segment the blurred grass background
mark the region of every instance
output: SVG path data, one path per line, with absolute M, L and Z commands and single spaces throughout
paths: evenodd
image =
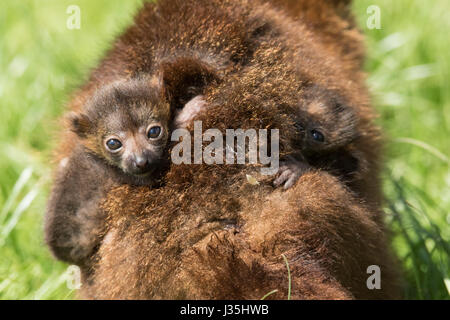
M 57 122 L 72 91 L 81 84 L 113 39 L 131 20 L 134 12 L 139 8 L 141 0 L 104 0 L 98 1 L 76 0 L 19 1 L 7 0 L 2 2 L 0 14 L 0 299 L 69 299 L 75 296 L 66 286 L 66 272 L 67 266 L 52 259 L 43 242 L 42 221 L 50 185 L 51 151 L 55 144 L 53 138 L 57 128 Z M 374 103 L 380 114 L 379 124 L 383 127 L 387 144 L 384 175 L 387 219 L 393 234 L 393 247 L 404 267 L 406 280 L 405 297 L 412 299 L 448 299 L 450 290 L 450 55 L 450 41 L 448 36 L 450 4 L 449 0 L 436 0 L 431 3 L 415 0 L 359 0 L 354 6 L 355 12 L 366 35 L 368 59 L 367 63 L 368 83 L 373 93 Z M 67 7 L 74 4 L 81 8 L 81 30 L 66 29 Z M 367 7 L 376 4 L 381 10 L 381 29 L 370 29 L 366 27 Z

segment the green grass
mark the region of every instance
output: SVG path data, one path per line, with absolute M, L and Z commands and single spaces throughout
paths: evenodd
M 2 1 L 0 16 L 0 299 L 72 299 L 73 294 L 64 283 L 67 266 L 52 259 L 42 240 L 43 215 L 49 190 L 51 151 L 55 144 L 52 138 L 57 127 L 57 118 L 62 112 L 72 90 L 84 80 L 116 34 L 130 21 L 132 14 L 139 6 L 140 0 L 126 1 L 75 1 L 48 0 L 44 1 Z M 449 298 L 450 282 L 450 77 L 450 43 L 448 39 L 450 3 L 446 0 L 435 0 L 432 4 L 417 0 L 358 0 L 354 7 L 367 38 L 369 85 L 373 93 L 374 103 L 380 114 L 379 124 L 383 127 L 387 144 L 384 175 L 387 219 L 393 233 L 393 247 L 405 269 L 406 298 L 430 299 Z M 371 30 L 365 27 L 366 8 L 374 3 L 381 8 L 381 30 Z M 66 7 L 75 3 L 81 7 L 81 30 L 66 29 Z
M 367 39 L 369 85 L 374 95 L 374 103 L 380 114 L 379 123 L 385 133 L 386 147 L 386 167 L 384 173 L 384 188 L 387 199 L 386 210 L 393 235 L 394 248 L 405 269 L 407 283 L 405 297 L 420 299 L 448 299 L 450 292 L 450 106 L 450 43 L 447 32 L 450 22 L 446 14 L 450 9 L 450 3 L 445 0 L 437 0 L 432 3 L 404 0 L 384 1 L 358 1 L 354 8 Z M 381 30 L 369 30 L 366 26 L 366 7 L 376 3 L 381 9 Z

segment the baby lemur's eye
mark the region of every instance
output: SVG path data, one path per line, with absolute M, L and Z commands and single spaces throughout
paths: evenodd
M 312 130 L 310 131 L 312 132 L 310 132 L 313 139 L 318 142 L 324 142 L 325 139 L 323 134 L 319 131 L 314 129 Z
M 106 143 L 107 148 L 112 151 L 116 151 L 120 149 L 122 146 L 122 144 L 119 140 L 115 139 L 109 139 Z
M 159 137 L 161 135 L 162 129 L 160 126 L 154 126 L 150 127 L 147 133 L 148 138 L 151 139 L 155 139 Z

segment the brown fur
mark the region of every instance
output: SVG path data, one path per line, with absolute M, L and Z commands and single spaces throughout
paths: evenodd
M 271 178 L 259 177 L 257 167 L 243 166 L 172 165 L 166 175 L 164 187 L 154 189 L 123 186 L 110 193 L 103 206 L 109 215 L 108 233 L 101 245 L 94 261 L 93 274 L 84 284 L 83 296 L 94 298 L 134 298 L 257 299 L 273 289 L 280 291 L 271 298 L 286 298 L 287 272 L 280 254 L 286 254 L 291 267 L 293 280 L 292 295 L 297 299 L 398 298 L 396 271 L 390 257 L 380 209 L 381 198 L 378 175 L 379 151 L 379 133 L 372 123 L 373 117 L 361 67 L 362 57 L 361 34 L 355 29 L 345 1 L 305 0 L 294 1 L 198 0 L 161 0 L 158 5 L 146 4 L 131 27 L 117 40 L 114 46 L 73 101 L 72 110 L 77 110 L 97 86 L 113 81 L 118 77 L 129 77 L 142 73 L 155 74 L 164 62 L 179 57 L 196 60 L 217 73 L 217 81 L 203 92 L 210 107 L 198 118 L 203 120 L 203 129 L 212 128 L 275 128 L 280 129 L 281 155 L 286 156 L 295 152 L 295 131 L 292 116 L 305 88 L 312 84 L 337 92 L 353 107 L 358 123 L 355 129 L 359 138 L 346 147 L 362 154 L 367 163 L 364 171 L 348 186 L 322 168 L 305 174 L 288 192 L 272 188 Z M 365 269 L 372 264 L 380 265 L 382 272 L 382 290 L 367 290 Z M 246 183 L 246 174 L 251 174 L 261 182 L 258 186 Z M 334 165 L 340 168 L 346 165 L 344 159 Z

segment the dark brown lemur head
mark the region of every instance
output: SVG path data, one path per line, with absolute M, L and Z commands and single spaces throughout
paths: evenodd
M 358 122 L 357 117 L 353 108 L 349 106 L 339 94 L 331 90 L 314 85 L 310 85 L 302 91 L 301 101 L 294 112 L 294 121 L 299 133 L 299 143 L 303 153 L 308 154 L 325 153 L 334 151 L 346 146 L 357 139 L 359 134 L 357 126 Z
M 123 173 L 123 177 L 127 183 L 138 184 L 147 184 L 152 175 L 166 160 L 169 134 L 169 124 L 171 117 L 169 104 L 162 95 L 159 84 L 154 80 L 147 78 L 139 78 L 118 81 L 104 87 L 97 91 L 86 105 L 82 113 L 73 113 L 69 118 L 72 130 L 80 137 L 81 142 L 90 153 L 103 160 L 109 165 Z
M 337 92 L 315 85 L 308 85 L 302 92 L 301 100 L 294 112 L 294 122 L 298 132 L 296 143 L 297 147 L 301 154 L 311 165 L 322 168 L 342 177 L 346 180 L 350 181 L 358 177 L 362 171 L 366 170 L 367 162 L 362 153 L 355 148 L 354 143 L 360 136 L 358 128 L 358 119 L 355 113 L 355 109 L 346 102 Z

